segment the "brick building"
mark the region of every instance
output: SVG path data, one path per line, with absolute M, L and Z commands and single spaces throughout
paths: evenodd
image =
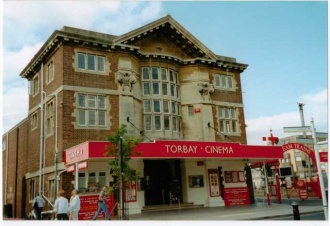
M 128 132 L 130 136 L 140 136 L 140 132 L 126 122 L 128 120 L 143 131 L 144 135 L 152 140 L 194 141 L 207 142 L 237 142 L 243 145 L 247 143 L 240 76 L 248 65 L 236 62 L 236 59 L 215 54 L 204 45 L 171 17 L 167 16 L 120 36 L 116 36 L 70 27 L 64 27 L 52 34 L 30 62 L 21 72 L 21 78 L 29 80 L 29 113 L 25 120 L 3 135 L 3 171 L 4 175 L 3 192 L 4 205 L 9 203 L 13 204 L 13 216 L 23 218 L 31 209 L 31 202 L 36 193 L 41 191 L 50 203 L 54 201 L 55 187 L 63 189 L 69 194 L 77 181 L 79 188 L 87 187 L 89 182 L 94 181 L 108 185 L 112 179 L 106 161 L 97 160 L 89 162 L 89 168 L 98 168 L 93 172 L 87 169 L 79 171 L 79 176 L 74 172 L 68 172 L 64 159 L 65 151 L 87 141 L 104 141 L 106 136 L 115 131 L 123 124 L 128 124 Z M 181 171 L 180 184 L 183 202 L 193 201 L 209 207 L 223 205 L 223 198 L 207 196 L 208 185 L 207 170 L 214 167 L 217 171 L 220 166 L 224 169 L 244 172 L 244 156 L 239 160 L 235 159 L 223 160 L 216 158 L 185 159 L 181 157 L 161 162 L 143 159 L 137 160 L 133 163 L 145 173 L 148 165 L 149 173 L 158 164 Z M 189 188 L 187 178 L 197 162 L 202 162 L 203 168 L 194 180 L 203 179 L 202 196 Z M 160 200 L 152 200 L 145 191 L 139 191 L 139 196 L 145 196 L 134 207 L 139 213 L 144 205 L 159 204 Z M 226 184 L 221 187 L 246 187 L 246 182 L 241 180 L 234 185 Z M 54 185 L 57 171 L 58 184 Z M 52 209 L 48 203 L 46 209 Z M 57 155 L 58 163 L 54 163 Z M 198 200 L 196 196 L 203 197 Z

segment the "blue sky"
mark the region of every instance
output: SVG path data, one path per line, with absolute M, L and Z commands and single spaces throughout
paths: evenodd
M 238 62 L 249 64 L 248 69 L 241 74 L 245 115 L 248 140 L 248 144 L 265 144 L 260 137 L 269 135 L 269 130 L 273 129 L 274 135 L 281 137 L 292 135 L 283 133 L 283 126 L 300 126 L 300 120 L 297 102 L 304 102 L 305 123 L 310 124 L 310 118 L 314 117 L 317 131 L 327 131 L 328 126 L 327 105 L 328 70 L 327 66 L 328 40 L 328 10 L 326 1 L 280 2 L 168 2 L 161 1 L 145 2 L 72 1 L 16 2 L 4 2 L 3 4 L 3 68 L 3 100 L 4 98 L 2 116 L 4 133 L 27 116 L 28 100 L 27 82 L 18 76 L 20 72 L 56 28 L 60 29 L 65 25 L 117 35 L 124 33 L 165 16 L 168 13 L 192 34 L 216 54 L 237 58 Z

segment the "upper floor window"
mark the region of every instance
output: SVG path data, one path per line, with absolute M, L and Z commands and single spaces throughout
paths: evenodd
M 78 125 L 81 126 L 89 126 L 91 127 L 96 126 L 105 127 L 106 125 L 106 111 L 105 96 L 96 95 L 78 94 Z
M 155 67 L 142 67 L 142 78 L 143 100 L 144 126 L 146 131 L 171 131 L 181 132 L 181 105 L 179 99 L 180 90 L 178 73 L 174 70 L 165 68 Z
M 105 72 L 105 58 L 106 57 L 97 55 L 78 52 L 77 55 L 77 65 L 78 69 L 83 70 L 101 72 Z
M 32 130 L 38 127 L 38 112 L 36 112 L 32 114 L 31 127 Z
M 52 100 L 51 102 L 47 104 L 46 109 L 46 134 L 48 135 L 53 134 L 54 120 L 54 103 Z
M 38 93 L 39 91 L 39 77 L 37 74 L 30 82 L 30 94 L 34 95 Z
M 216 88 L 227 89 L 234 89 L 234 87 L 233 76 L 231 75 L 215 74 L 215 86 Z
M 3 140 L 2 143 L 2 149 L 4 152 L 7 148 L 7 144 L 6 140 Z
M 238 119 L 237 115 L 236 108 L 232 108 L 220 106 L 218 108 L 218 117 L 220 129 L 221 132 L 228 133 L 237 133 L 238 131 Z
M 48 84 L 50 82 L 54 79 L 54 64 L 52 60 L 48 65 L 47 68 L 47 80 Z

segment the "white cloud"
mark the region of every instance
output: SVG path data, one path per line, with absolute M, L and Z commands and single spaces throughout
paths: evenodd
M 11 49 L 16 49 L 23 45 L 30 45 L 40 41 L 45 41 L 55 29 L 60 29 L 64 26 L 70 26 L 112 34 L 119 35 L 161 16 L 161 2 L 132 2 L 110 1 L 4 1 L 4 39 L 5 47 Z
M 28 92 L 27 81 L 21 78 L 19 74 L 29 62 L 48 38 L 55 30 L 59 30 L 64 26 L 69 26 L 116 35 L 122 34 L 159 18 L 162 16 L 162 2 L 138 2 L 106 1 L 4 1 L 2 10 L 3 14 L 3 46 L 2 50 L 3 58 L 3 69 L 2 73 L 3 77 L 2 101 L 3 105 L 2 118 L 3 122 L 2 127 L 4 133 L 14 126 L 27 116 L 28 108 Z
M 290 136 L 295 134 L 283 132 L 283 127 L 297 126 L 301 126 L 301 121 L 299 109 L 297 103 L 297 112 L 283 112 L 285 113 L 269 116 L 261 117 L 253 119 L 247 119 L 245 123 L 249 126 L 246 128 L 247 134 L 248 144 L 264 145 L 268 144 L 264 141 L 262 141 L 262 137 L 269 137 L 271 128 L 273 131 L 273 135 L 277 137 L 282 138 Z M 313 117 L 316 129 L 316 131 L 321 132 L 327 132 L 328 125 L 327 124 L 327 90 L 323 90 L 316 93 L 312 93 L 306 94 L 301 97 L 299 102 L 304 103 L 304 117 L 305 125 L 310 125 L 310 119 Z
M 4 74 L 3 81 L 6 85 L 10 82 L 17 82 L 22 79 L 20 78 L 19 74 L 29 62 L 41 47 L 44 43 L 38 42 L 33 45 L 29 46 L 23 46 L 20 50 L 16 51 L 9 51 L 5 49 L 3 51 L 4 56 L 3 60 L 4 66 Z M 7 88 L 9 87 L 4 87 Z
M 17 87 L 7 87 L 7 89 L 3 91 L 3 108 L 2 115 L 3 125 L 2 130 L 3 128 L 3 133 L 8 131 L 9 130 L 18 123 L 24 119 L 28 116 L 28 92 L 27 83 L 24 83 L 24 84 Z

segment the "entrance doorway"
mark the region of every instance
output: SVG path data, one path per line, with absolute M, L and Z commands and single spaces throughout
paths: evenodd
M 180 160 L 175 160 L 172 159 L 168 160 L 144 160 L 144 165 L 145 187 L 145 206 L 154 205 L 160 205 L 169 204 L 173 201 L 178 201 L 179 198 L 181 202 L 182 194 Z

